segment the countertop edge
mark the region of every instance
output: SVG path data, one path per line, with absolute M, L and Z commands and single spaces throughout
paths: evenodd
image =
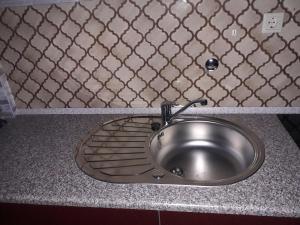
M 227 207 L 229 206 L 224 207 L 202 206 L 201 207 L 194 205 L 175 204 L 155 203 L 150 204 L 146 202 L 142 202 L 142 204 L 131 203 L 131 204 L 127 202 L 114 204 L 110 202 L 102 202 L 99 206 L 92 203 L 89 204 L 87 203 L 84 204 L 72 201 L 59 201 L 56 199 L 41 202 L 40 200 L 24 199 L 22 201 L 12 200 L 6 199 L 8 200 L 3 201 L 3 197 L 0 203 L 20 204 L 37 205 L 61 206 L 72 207 L 79 207 L 102 208 L 124 209 L 145 210 L 160 211 L 181 212 L 211 214 L 237 215 L 263 216 L 283 218 L 300 218 L 300 213 L 293 213 L 283 212 L 279 210 L 258 210 L 254 207 L 252 208 L 248 207 L 246 211 L 239 209 L 233 208 Z

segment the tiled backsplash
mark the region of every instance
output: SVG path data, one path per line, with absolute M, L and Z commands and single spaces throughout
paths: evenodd
M 90 0 L 76 3 L 5 8 L 0 8 L 0 56 L 19 108 L 76 107 L 157 107 L 164 99 L 181 103 L 200 97 L 207 98 L 210 106 L 300 106 L 300 0 L 294 0 L 226 0 L 124 0 Z M 284 12 L 284 20 L 282 32 L 273 34 L 265 34 L 261 33 L 263 14 L 267 12 Z M 208 75 L 204 69 L 204 63 L 211 57 L 218 58 L 220 62 L 219 68 Z

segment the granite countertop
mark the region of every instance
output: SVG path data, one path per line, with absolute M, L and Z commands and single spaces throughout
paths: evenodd
M 265 145 L 266 156 L 264 164 L 254 175 L 245 180 L 235 184 L 223 186 L 211 187 L 171 185 L 141 184 L 117 184 L 101 182 L 86 175 L 78 168 L 75 162 L 73 152 L 76 145 L 96 124 L 119 116 L 111 115 L 28 115 L 26 116 L 18 116 L 7 123 L 0 131 L 0 202 L 78 206 L 83 206 L 113 208 L 126 208 L 217 213 L 300 217 L 300 151 L 283 127 L 275 115 L 216 115 L 221 118 L 236 122 L 253 130 L 263 141 Z

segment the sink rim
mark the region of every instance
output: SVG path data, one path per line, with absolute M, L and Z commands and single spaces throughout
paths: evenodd
M 152 158 L 153 164 L 158 168 L 166 173 L 169 177 L 173 177 L 178 180 L 179 179 L 183 184 L 188 185 L 215 186 L 227 185 L 236 183 L 245 180 L 257 172 L 261 167 L 265 159 L 265 149 L 264 144 L 258 136 L 252 131 L 246 127 L 234 122 L 218 118 L 205 116 L 191 117 L 182 116 L 175 119 L 169 124 L 163 127 L 152 135 L 148 143 L 148 149 Z M 220 179 L 213 181 L 212 180 L 208 181 L 191 180 L 174 174 L 172 173 L 157 162 L 151 149 L 151 144 L 153 139 L 157 137 L 161 132 L 170 127 L 183 123 L 191 123 L 194 122 L 200 122 L 218 124 L 234 130 L 239 133 L 248 140 L 251 145 L 254 152 L 254 157 L 250 165 L 246 169 L 234 176 L 227 178 Z
M 149 148 L 151 138 L 153 138 L 158 132 L 153 131 L 151 124 L 155 122 L 161 123 L 161 117 L 158 115 L 127 115 L 116 118 L 97 124 L 97 126 L 87 132 L 87 133 L 76 146 L 74 150 L 74 158 L 80 170 L 87 175 L 93 178 L 104 182 L 125 184 L 129 183 L 142 184 L 167 185 L 208 186 L 214 186 L 231 184 L 228 182 L 222 184 L 212 183 L 208 183 L 190 180 L 182 179 L 182 177 L 177 176 L 170 172 L 166 173 L 164 168 L 156 163 Z M 139 148 L 138 152 L 145 155 L 144 163 L 147 165 L 136 165 L 137 167 L 126 166 L 125 170 L 118 168 L 112 168 L 106 169 L 107 162 L 100 163 L 94 167 L 94 162 L 99 161 L 98 153 L 108 155 L 109 157 L 116 153 L 121 155 L 118 161 L 124 159 L 129 155 L 122 155 L 124 142 L 123 138 L 126 137 L 126 142 L 133 142 L 131 133 L 125 133 L 129 130 L 136 130 L 131 132 L 139 133 L 137 126 L 147 130 L 148 131 L 140 134 L 136 137 L 144 137 L 143 148 Z M 240 127 L 257 137 L 252 131 L 240 125 L 240 123 L 235 121 L 233 123 L 227 120 L 221 119 L 214 117 L 194 115 L 181 115 L 175 118 L 172 124 L 182 121 L 208 120 L 213 121 L 226 122 L 226 124 L 232 124 L 235 128 Z M 114 140 L 113 145 L 117 144 L 120 147 L 106 150 L 110 146 L 103 145 L 102 141 L 99 142 L 98 138 L 94 140 L 93 136 L 97 137 L 105 137 L 105 140 Z M 125 147 L 125 151 L 129 154 L 136 153 L 136 147 Z M 114 136 L 121 132 L 126 136 Z M 258 168 L 259 169 L 264 160 L 264 157 Z M 257 171 L 255 169 L 249 176 L 250 176 Z M 167 127 L 168 126 L 163 126 L 159 131 Z M 263 148 L 264 144 L 260 141 L 259 142 Z M 96 146 L 89 146 L 97 144 L 97 149 Z M 135 123 L 134 128 L 131 126 Z M 264 147 L 262 152 L 264 155 Z

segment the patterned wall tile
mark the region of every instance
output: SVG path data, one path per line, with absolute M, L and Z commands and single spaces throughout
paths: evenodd
M 6 71 L 18 108 L 77 107 L 157 107 L 164 100 L 176 101 L 182 104 L 189 100 L 201 97 L 208 99 L 209 106 L 300 106 L 300 0 L 268 0 L 264 1 L 254 0 L 91 0 L 74 3 L 63 3 L 55 5 L 43 5 L 0 8 L 0 59 Z M 263 14 L 268 12 L 284 12 L 284 20 L 282 32 L 273 34 L 265 34 L 261 32 Z M 207 73 L 204 67 L 205 61 L 212 57 L 218 58 L 220 65 L 216 71 Z

